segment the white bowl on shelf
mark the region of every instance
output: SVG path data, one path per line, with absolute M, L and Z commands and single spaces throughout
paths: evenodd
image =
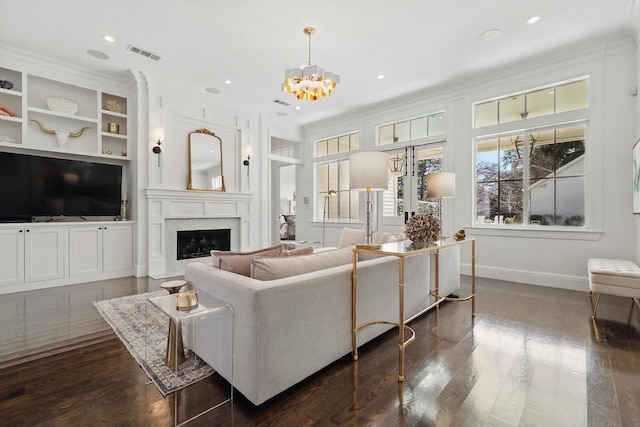
M 16 142 L 15 138 L 14 138 L 10 136 L 0 135 L 0 142 L 5 143 L 12 143 Z
M 65 98 L 64 96 L 48 96 L 46 100 L 49 110 L 59 112 L 70 114 L 76 114 L 79 108 L 79 106 L 77 102 L 73 100 Z

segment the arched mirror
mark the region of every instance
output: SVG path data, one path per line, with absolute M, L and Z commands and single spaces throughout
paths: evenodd
M 212 132 L 207 129 L 199 129 L 189 133 L 189 178 L 187 190 L 201 190 L 226 192 L 224 180 L 222 150 L 222 140 Z

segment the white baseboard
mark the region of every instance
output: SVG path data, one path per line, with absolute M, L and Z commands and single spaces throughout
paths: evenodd
M 476 265 L 476 277 L 488 278 L 498 280 L 556 288 L 587 292 L 589 291 L 588 278 L 585 276 L 560 275 L 552 273 L 511 269 L 489 266 Z M 461 266 L 461 273 L 467 275 L 471 275 L 471 265 L 464 262 Z
M 148 265 L 137 265 L 135 269 L 135 276 L 138 277 L 145 277 L 149 276 L 149 270 Z

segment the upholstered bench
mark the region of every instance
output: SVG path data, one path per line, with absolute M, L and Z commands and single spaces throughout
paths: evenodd
M 601 293 L 631 298 L 638 304 L 638 298 L 640 298 L 640 267 L 631 261 L 620 259 L 613 259 L 593 258 L 588 260 L 588 271 L 589 285 L 591 292 L 596 294 L 596 300 L 593 309 L 592 317 L 595 318 Z

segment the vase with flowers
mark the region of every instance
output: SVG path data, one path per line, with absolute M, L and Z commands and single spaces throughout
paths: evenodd
M 405 234 L 412 242 L 412 246 L 415 250 L 424 247 L 438 240 L 438 237 L 440 233 L 440 222 L 437 218 L 430 214 L 416 214 L 407 221 L 405 230 Z

